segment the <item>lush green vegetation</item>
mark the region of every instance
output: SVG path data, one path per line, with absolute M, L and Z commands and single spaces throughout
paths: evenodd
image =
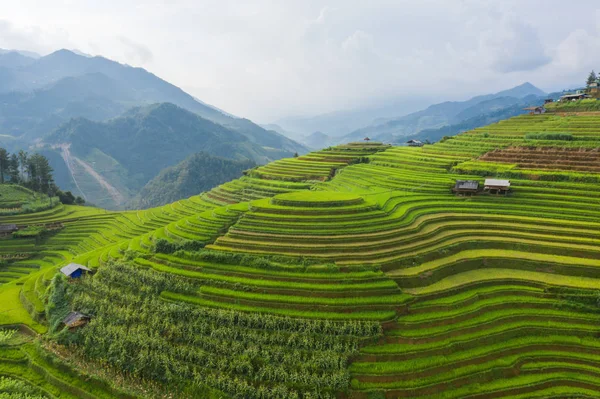
M 529 133 L 525 135 L 525 140 L 549 140 L 570 141 L 574 140 L 572 134 L 566 133 Z
M 202 183 L 197 187 L 190 187 L 183 195 L 189 196 L 210 189 L 206 184 L 219 184 L 230 178 L 238 177 L 242 170 L 256 163 L 261 164 L 293 154 L 297 151 L 304 151 L 302 146 L 282 136 L 264 130 L 248 121 L 246 128 L 239 131 L 233 127 L 234 121 L 221 125 L 171 103 L 162 103 L 132 109 L 117 118 L 102 122 L 76 118 L 62 125 L 43 140 L 53 148 L 47 150 L 53 153 L 56 163 L 60 164 L 62 158 L 71 158 L 69 166 L 74 178 L 79 180 L 79 186 L 91 202 L 115 209 L 123 209 L 132 194 L 136 194 L 152 179 L 158 176 L 163 169 L 176 165 L 195 153 L 202 152 L 234 161 L 244 161 L 240 164 L 226 165 L 220 160 L 185 162 L 178 167 L 191 172 L 194 168 L 213 168 L 210 178 L 206 183 L 200 171 L 185 177 L 179 184 Z M 173 201 L 180 198 L 168 197 L 173 187 L 165 187 L 166 192 L 150 195 L 151 202 L 140 204 L 146 207 L 165 204 L 158 200 Z M 101 175 L 118 193 L 108 189 L 89 173 L 90 169 Z M 156 192 L 162 178 L 158 177 L 159 181 L 151 184 L 147 189 Z M 172 179 L 178 170 L 165 171 L 168 179 Z M 73 187 L 73 182 L 68 178 L 61 186 Z M 237 173 L 225 172 L 231 168 Z M 217 168 L 223 168 L 223 172 L 217 172 Z
M 250 160 L 237 161 L 213 156 L 202 152 L 191 155 L 177 165 L 164 169 L 141 189 L 137 196 L 128 206 L 135 209 L 144 209 L 154 207 L 173 202 L 195 195 L 201 192 L 208 191 L 214 187 L 240 177 L 245 170 L 250 169 L 256 166 L 255 162 Z
M 343 394 L 355 398 L 382 397 L 448 398 L 523 397 L 592 397 L 600 388 L 600 236 L 600 189 L 594 155 L 600 146 L 600 118 L 594 115 L 561 116 L 546 114 L 520 116 L 419 148 L 382 146 L 376 143 L 354 143 L 268 164 L 204 194 L 145 211 L 115 212 L 65 205 L 33 214 L 14 215 L 5 219 L 20 226 L 61 224 L 55 234 L 0 240 L 4 264 L 1 269 L 0 302 L 9 304 L 0 317 L 1 324 L 23 324 L 45 334 L 40 347 L 26 346 L 18 351 L 41 354 L 50 347 L 70 362 L 90 364 L 80 378 L 63 377 L 72 386 L 93 391 L 95 384 L 86 385 L 86 377 L 123 382 L 102 387 L 140 396 L 136 387 L 147 387 L 149 397 L 159 397 L 167 388 L 174 397 L 332 397 Z M 454 196 L 450 191 L 456 180 L 483 177 L 511 177 L 511 192 L 507 195 Z M 94 268 L 94 273 L 72 283 L 56 273 L 58 267 L 72 261 Z M 92 316 L 88 325 L 71 331 L 60 323 L 71 310 Z M 30 379 L 31 385 L 48 390 L 52 388 Z
M 600 102 L 593 98 L 591 99 L 586 99 L 574 101 L 567 101 L 555 102 L 545 105 L 546 109 L 550 112 L 587 112 L 600 111 Z

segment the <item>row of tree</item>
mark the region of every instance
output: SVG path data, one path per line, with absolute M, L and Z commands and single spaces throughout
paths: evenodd
M 52 194 L 55 187 L 52 174 L 53 170 L 49 163 L 47 158 L 39 154 L 29 154 L 22 150 L 17 153 L 10 154 L 5 148 L 0 148 L 0 183 L 9 182 L 13 184 L 19 184 L 41 193 L 48 194 Z
M 58 196 L 61 202 L 65 204 L 82 204 L 86 201 L 79 196 L 75 196 L 69 191 L 64 192 L 55 185 L 53 175 L 53 169 L 45 156 L 36 153 L 30 154 L 25 151 L 21 150 L 17 153 L 10 153 L 4 148 L 0 148 L 0 184 L 8 183 L 21 185 L 37 192 L 49 195 L 51 197 Z

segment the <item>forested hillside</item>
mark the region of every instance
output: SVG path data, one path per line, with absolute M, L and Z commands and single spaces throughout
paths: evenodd
M 262 164 L 294 153 L 260 144 L 244 134 L 217 124 L 172 104 L 165 103 L 135 108 L 121 116 L 106 122 L 96 122 L 82 118 L 74 119 L 60 127 L 44 139 L 47 148 L 59 154 L 70 171 L 66 181 L 57 181 L 58 185 L 74 192 L 81 191 L 88 200 L 100 206 L 112 208 L 122 207 L 162 170 L 178 163 L 191 154 L 201 151 L 214 156 L 224 157 L 233 160 L 247 160 Z
M 163 169 L 159 174 L 144 186 L 133 200 L 128 204 L 128 208 L 135 209 L 144 209 L 158 206 L 186 198 L 211 189 L 229 181 L 240 177 L 244 171 L 255 167 L 256 163 L 252 160 L 238 161 L 212 156 L 203 152 L 191 155 L 177 165 Z
M 51 226 L 55 229 L 33 238 L 5 236 L 0 242 L 4 262 L 0 274 L 0 325 L 4 325 L 0 337 L 0 374 L 19 380 L 31 390 L 64 398 L 94 397 L 255 398 L 437 398 L 596 397 L 600 389 L 599 327 L 600 265 L 600 157 L 600 113 L 522 115 L 420 147 L 394 147 L 377 143 L 353 143 L 272 162 L 203 194 L 149 210 L 118 212 L 64 205 L 46 211 L 3 217 L 1 222 L 21 226 Z M 58 270 L 70 262 L 91 269 L 80 278 L 70 279 Z M 470 180 L 476 188 L 467 195 L 453 194 L 457 181 Z M 506 193 L 496 191 L 490 177 L 509 180 Z M 25 333 L 44 336 L 37 344 Z

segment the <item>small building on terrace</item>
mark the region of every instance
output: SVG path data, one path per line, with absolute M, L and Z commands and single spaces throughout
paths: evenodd
M 425 144 L 424 143 L 418 140 L 410 139 L 412 140 L 407 141 L 408 146 L 417 147 L 421 147 Z
M 529 114 L 534 115 L 544 114 L 546 111 L 545 107 L 541 106 L 533 106 L 531 107 L 527 107 L 523 109 L 530 112 L 529 113 Z
M 18 230 L 18 228 L 16 224 L 0 224 L 0 237 L 5 236 L 7 236 Z
M 87 273 L 91 271 L 91 269 L 90 269 L 85 266 L 75 263 L 70 263 L 59 270 L 66 276 L 72 278 L 80 278 L 82 275 Z
M 590 97 L 588 94 L 584 93 L 576 93 L 574 94 L 569 94 L 561 96 L 559 100 L 560 102 L 569 101 L 575 101 L 585 99 Z
M 477 194 L 479 187 L 479 182 L 475 180 L 456 180 L 455 186 L 453 187 L 452 192 L 458 195 L 469 195 L 469 196 Z
M 507 194 L 510 190 L 510 180 L 492 179 L 486 179 L 484 183 L 484 190 L 492 194 Z
M 84 326 L 90 321 L 90 316 L 83 314 L 84 313 L 74 311 L 69 313 L 63 320 L 62 322 L 68 329 L 73 329 Z

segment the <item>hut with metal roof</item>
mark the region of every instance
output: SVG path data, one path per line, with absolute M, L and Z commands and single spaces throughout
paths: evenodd
M 66 266 L 60 269 L 60 272 L 64 274 L 66 276 L 72 278 L 78 278 L 82 276 L 84 274 L 91 271 L 92 270 L 86 267 L 86 266 L 75 263 L 71 263 Z
M 484 183 L 484 190 L 492 194 L 507 194 L 510 190 L 511 185 L 509 180 L 495 179 L 486 179 Z
M 479 182 L 475 180 L 456 180 L 455 186 L 452 188 L 452 192 L 458 195 L 475 195 L 479 190 Z
M 18 228 L 16 224 L 0 224 L 0 236 L 6 236 L 11 234 L 16 231 L 18 231 Z
M 417 147 L 421 147 L 425 144 L 419 140 L 412 139 L 408 141 L 405 143 L 409 145 L 407 146 Z
M 72 329 L 84 326 L 90 321 L 91 317 L 80 312 L 75 311 L 69 313 L 63 320 L 62 322 L 67 328 Z
M 530 106 L 532 107 L 527 107 L 522 110 L 529 111 L 530 116 L 531 115 L 545 114 L 546 110 L 544 106 Z

